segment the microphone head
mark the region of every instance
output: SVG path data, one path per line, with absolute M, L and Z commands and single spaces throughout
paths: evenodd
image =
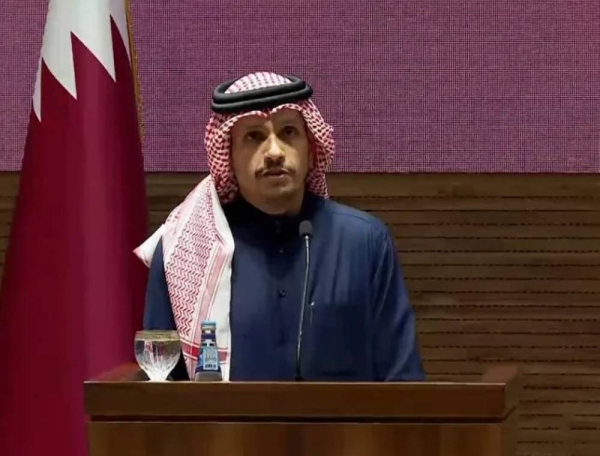
M 299 228 L 299 233 L 301 237 L 312 237 L 313 231 L 312 224 L 309 220 L 305 220 L 300 223 Z

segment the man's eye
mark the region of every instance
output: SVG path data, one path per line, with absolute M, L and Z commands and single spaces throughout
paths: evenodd
M 257 131 L 252 131 L 248 133 L 247 133 L 246 137 L 250 140 L 259 142 L 263 140 L 264 138 L 262 133 Z
M 297 129 L 293 126 L 288 126 L 284 128 L 283 132 L 285 136 L 290 136 L 294 135 L 297 131 Z

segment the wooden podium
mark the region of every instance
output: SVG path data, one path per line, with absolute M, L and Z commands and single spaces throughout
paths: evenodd
M 88 425 L 90 456 L 169 456 L 182 455 L 205 456 L 465 456 L 513 456 L 516 450 L 516 428 L 515 417 L 519 394 L 516 367 L 499 367 L 488 370 L 479 382 L 467 383 L 437 382 L 407 383 L 242 383 L 147 382 L 136 365 L 126 365 L 85 384 L 85 404 L 90 420 Z

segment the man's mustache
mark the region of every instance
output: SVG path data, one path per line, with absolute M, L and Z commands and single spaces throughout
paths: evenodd
M 293 174 L 294 170 L 290 167 L 279 165 L 271 165 L 267 166 L 263 166 L 258 169 L 255 173 L 257 177 L 261 177 L 266 175 L 275 174 Z

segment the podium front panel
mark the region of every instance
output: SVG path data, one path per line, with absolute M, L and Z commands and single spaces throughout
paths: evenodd
M 189 454 L 197 456 L 413 456 L 511 456 L 515 454 L 515 444 L 509 422 L 502 424 L 430 424 L 322 423 L 196 423 L 192 422 L 178 423 L 168 422 L 134 423 L 106 422 L 90 424 L 90 434 L 91 456 L 167 456 Z

